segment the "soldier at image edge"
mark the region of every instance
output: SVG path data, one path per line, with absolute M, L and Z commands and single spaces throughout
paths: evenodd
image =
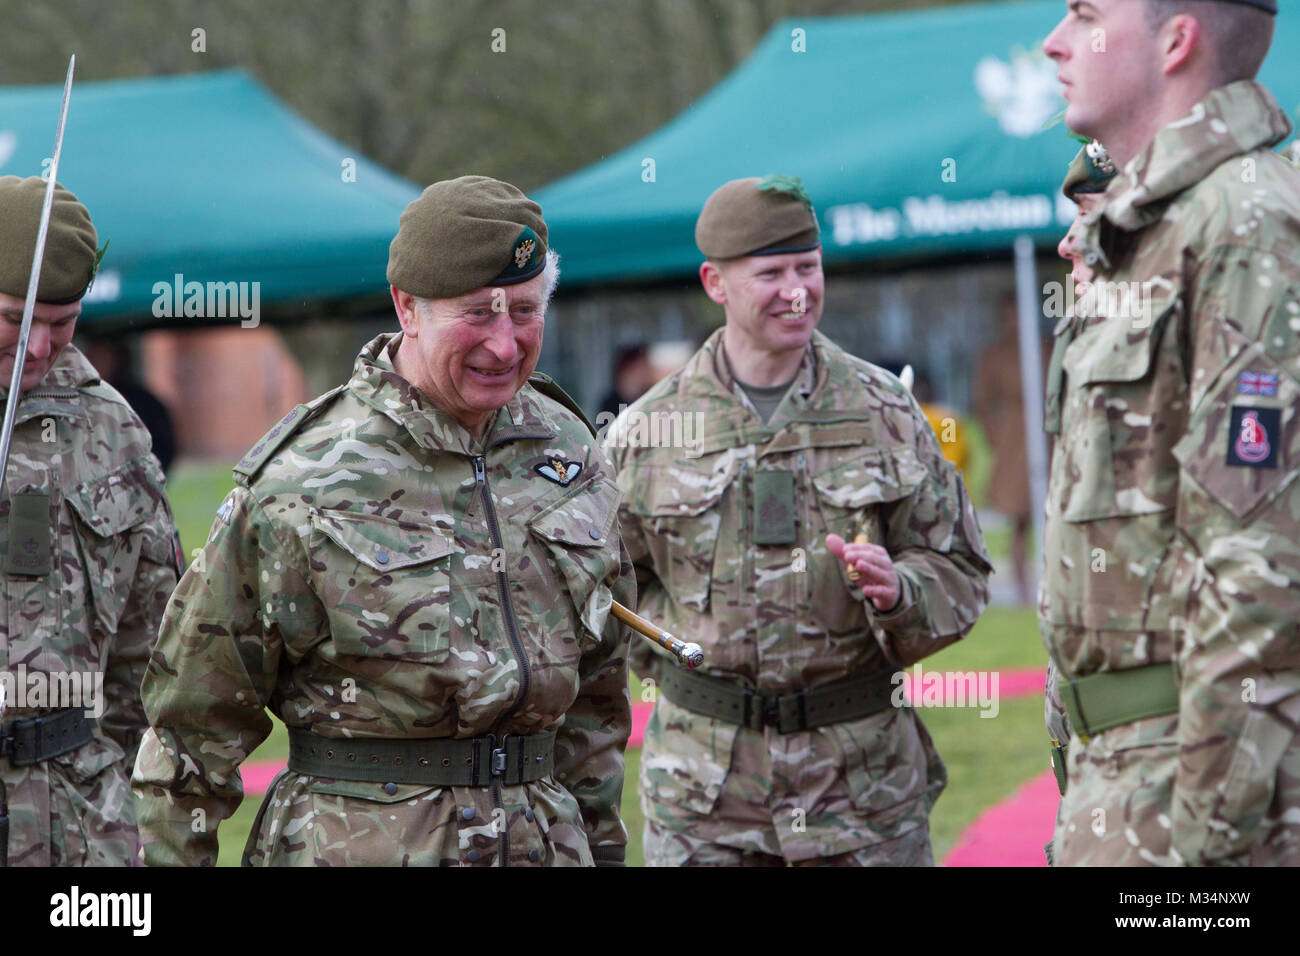
M 1078 212 L 1071 226 L 1058 246 L 1059 256 L 1072 264 L 1070 278 L 1074 285 L 1076 303 L 1087 303 L 1092 272 L 1082 260 L 1076 243 L 1088 216 L 1100 207 L 1106 187 L 1118 172 L 1101 143 L 1094 141 L 1081 148 L 1069 167 L 1061 191 L 1078 206 Z M 1063 797 L 1067 788 L 1066 764 L 1070 734 L 1068 715 L 1061 700 L 1056 666 L 1049 655 L 1045 686 L 1045 720 L 1051 744 L 1050 759 L 1060 792 Z M 1056 352 L 1057 364 L 1050 369 L 1047 378 L 1051 386 L 1045 404 L 1049 434 L 1054 436 L 1059 429 L 1060 378 L 1059 371 L 1060 350 Z M 1054 334 L 1059 335 L 1068 324 L 1077 320 L 1074 315 L 1067 315 L 1060 320 Z M 1050 840 L 1044 849 L 1048 865 L 1053 863 L 1053 847 Z
M 619 812 L 630 718 L 626 661 L 629 632 L 610 615 L 611 600 L 635 606 L 634 576 L 617 529 L 618 488 L 591 431 L 570 400 L 535 369 L 558 265 L 539 206 L 509 184 L 477 175 L 433 184 L 406 208 L 390 250 L 388 275 L 401 332 L 380 335 L 361 350 L 350 381 L 288 414 L 235 468 L 236 486 L 221 505 L 207 543 L 169 604 L 143 690 L 150 726 L 133 775 L 146 861 L 151 864 L 214 864 L 218 826 L 243 799 L 238 766 L 271 730 L 268 708 L 289 727 L 291 758 L 263 800 L 242 858 L 247 865 L 623 865 L 626 836 Z
M 965 489 L 913 397 L 892 374 L 848 354 L 818 332 L 824 285 L 817 218 L 800 180 L 785 176 L 733 180 L 713 192 L 698 218 L 695 241 L 707 260 L 699 269 L 705 292 L 725 310 L 725 323 L 679 371 L 660 382 L 611 424 L 606 434 L 625 499 L 620 510 L 624 538 L 637 570 L 642 612 L 705 650 L 703 672 L 688 672 L 647 646 L 633 648 L 633 670 L 657 683 L 658 700 L 646 733 L 639 773 L 649 865 L 931 865 L 929 813 L 946 782 L 946 771 L 919 717 L 904 701 L 896 672 L 964 637 L 987 603 L 988 557 Z M 690 448 L 648 441 L 644 423 L 697 415 L 699 443 Z
M 1067 126 L 1104 143 L 1119 172 L 1078 238 L 1079 255 L 1109 292 L 1058 330 L 1049 393 L 1060 396 L 1046 423 L 1058 436 L 1049 481 L 1039 618 L 1070 726 L 1068 781 L 1053 839 L 1055 865 L 1300 864 L 1300 486 L 1300 260 L 1300 176 L 1273 148 L 1291 133 L 1291 121 L 1255 78 L 1271 43 L 1278 5 L 1267 0 L 1093 0 L 1074 5 L 1043 44 L 1065 84 Z M 1109 54 L 1094 53 L 1091 41 L 1099 29 L 1108 37 Z
M 139 688 L 166 603 L 183 567 L 180 544 L 149 435 L 137 415 L 70 342 L 103 253 L 88 210 L 64 187 L 56 184 L 0 507 L 0 554 L 5 596 L 0 618 L 0 671 L 5 673 L 6 704 L 0 717 L 0 789 L 8 808 L 8 841 L 0 850 L 11 866 L 137 866 L 140 844 L 128 780 L 146 724 Z M 7 402 L 47 181 L 37 177 L 0 176 L 0 394 Z

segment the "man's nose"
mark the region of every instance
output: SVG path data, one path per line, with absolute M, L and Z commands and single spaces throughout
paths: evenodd
M 1062 20 L 1054 29 L 1043 42 L 1043 48 L 1046 55 L 1054 60 L 1067 58 L 1069 51 L 1063 42 L 1062 33 L 1066 21 Z
M 51 349 L 51 336 L 49 328 L 45 323 L 33 322 L 30 331 L 26 351 L 32 359 L 43 360 L 49 356 Z
M 1072 233 L 1067 233 L 1060 241 L 1057 247 L 1058 255 L 1063 259 L 1069 260 L 1074 247 L 1074 239 Z
M 497 316 L 491 325 L 488 337 L 483 344 L 496 359 L 504 364 L 512 363 L 517 357 L 519 350 L 515 337 L 514 325 L 508 312 Z

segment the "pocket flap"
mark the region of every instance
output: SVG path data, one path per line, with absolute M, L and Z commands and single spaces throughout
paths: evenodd
M 829 505 L 849 509 L 858 509 L 874 504 L 899 500 L 910 496 L 925 479 L 926 471 L 911 449 L 901 446 L 888 456 L 876 451 L 867 451 L 862 454 L 813 476 L 812 481 L 820 497 Z
M 1146 377 L 1151 367 L 1165 320 L 1179 305 L 1177 294 L 1157 283 L 1110 284 L 1114 287 L 1125 286 L 1123 290 L 1102 295 L 1111 301 L 1095 301 L 1096 314 L 1065 351 L 1064 364 L 1070 379 L 1084 385 L 1106 382 L 1136 382 Z M 1133 291 L 1132 286 L 1140 286 L 1140 291 Z
M 437 560 L 457 550 L 452 536 L 434 527 L 417 525 L 360 513 L 320 509 L 312 509 L 311 525 L 365 565 L 377 571 L 386 572 Z
M 617 485 L 606 476 L 599 476 L 548 507 L 530 519 L 529 524 L 533 531 L 546 540 L 571 546 L 588 547 L 605 547 L 616 518 L 621 493 Z
M 85 525 L 98 537 L 110 538 L 143 521 L 152 514 L 155 507 L 150 495 L 141 488 L 141 461 L 134 460 L 93 481 L 83 482 L 67 492 L 66 499 Z M 158 488 L 163 485 L 160 475 L 157 481 Z

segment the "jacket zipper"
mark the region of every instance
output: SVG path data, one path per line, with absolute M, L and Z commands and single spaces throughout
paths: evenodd
M 512 648 L 519 662 L 521 675 L 520 691 L 513 706 L 498 722 L 494 731 L 499 730 L 502 723 L 517 710 L 527 696 L 530 685 L 530 675 L 527 659 L 518 636 L 514 613 L 509 595 L 508 582 L 503 564 L 502 570 L 496 572 L 498 591 Z M 484 503 L 491 541 L 494 549 L 504 549 L 491 496 L 486 477 L 486 464 L 484 455 L 473 458 L 476 485 L 477 483 Z M 502 802 L 499 778 L 494 773 L 491 778 L 491 790 L 495 809 L 502 810 L 502 820 L 507 820 Z M 508 823 L 503 826 L 501 837 L 501 866 L 509 866 L 509 849 Z

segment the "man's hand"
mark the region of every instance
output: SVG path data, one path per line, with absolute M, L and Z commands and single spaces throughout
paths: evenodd
M 892 610 L 897 604 L 901 595 L 901 583 L 888 552 L 884 547 L 874 544 L 846 543 L 839 535 L 829 534 L 826 539 L 827 549 L 842 563 L 856 567 L 861 574 L 860 583 L 863 594 L 870 600 L 878 612 Z

